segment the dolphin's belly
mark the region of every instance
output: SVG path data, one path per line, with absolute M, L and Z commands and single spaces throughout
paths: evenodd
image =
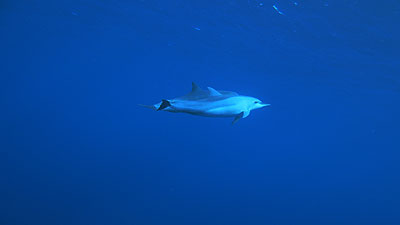
M 236 106 L 234 105 L 232 106 L 218 107 L 207 110 L 206 113 L 211 116 L 220 117 L 230 117 L 235 116 L 241 113 L 243 111 Z
M 178 112 L 187 113 L 195 115 L 213 117 L 231 117 L 235 116 L 239 114 L 243 111 L 237 104 L 232 104 L 222 101 L 215 102 L 187 101 L 177 101 L 172 103 L 171 112 Z

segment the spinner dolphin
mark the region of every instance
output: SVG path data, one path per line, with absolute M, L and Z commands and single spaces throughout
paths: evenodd
M 263 103 L 259 99 L 252 97 L 239 95 L 235 92 L 227 91 L 218 91 L 210 87 L 205 90 L 201 89 L 193 82 L 191 91 L 189 94 L 169 100 L 165 99 L 158 103 L 153 105 L 140 105 L 158 111 L 165 111 L 177 113 L 186 113 L 194 115 L 210 117 L 234 117 L 232 124 L 236 123 L 240 118 L 245 118 L 249 115 L 251 110 L 261 108 L 270 105 Z

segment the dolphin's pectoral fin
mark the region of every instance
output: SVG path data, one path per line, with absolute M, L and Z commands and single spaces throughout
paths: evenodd
M 236 116 L 232 122 L 232 125 L 236 123 L 239 119 L 243 117 L 244 113 L 245 112 L 242 112 Z
M 156 110 L 158 111 L 162 110 L 172 105 L 170 103 L 168 100 L 165 100 L 163 99 L 161 104 L 159 108 Z
M 241 112 L 243 113 L 243 117 L 241 118 L 245 118 L 250 114 L 250 110 L 245 111 Z
M 243 111 L 235 117 L 233 121 L 232 120 L 232 124 L 234 124 L 241 118 L 245 118 L 250 114 L 250 110 L 246 111 Z

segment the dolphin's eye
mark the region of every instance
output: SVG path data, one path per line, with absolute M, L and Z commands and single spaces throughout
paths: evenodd
M 256 104 L 260 102 L 258 101 L 253 102 Z

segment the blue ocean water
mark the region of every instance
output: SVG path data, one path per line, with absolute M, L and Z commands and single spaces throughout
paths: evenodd
M 400 225 L 400 43 L 400 2 L 396 0 L 366 1 L 218 0 L 214 1 L 152 0 L 78 0 L 58 1 L 40 0 L 20 1 L 2 0 L 0 4 L 0 55 L 1 131 L 0 154 L 0 225 L 72 225 L 131 224 L 135 225 L 190 224 L 314 225 L 329 224 Z M 272 106 L 256 110 L 233 126 L 230 119 L 196 117 L 191 115 L 156 112 L 137 106 L 183 95 L 190 91 L 192 80 L 200 86 L 232 91 L 259 98 Z

